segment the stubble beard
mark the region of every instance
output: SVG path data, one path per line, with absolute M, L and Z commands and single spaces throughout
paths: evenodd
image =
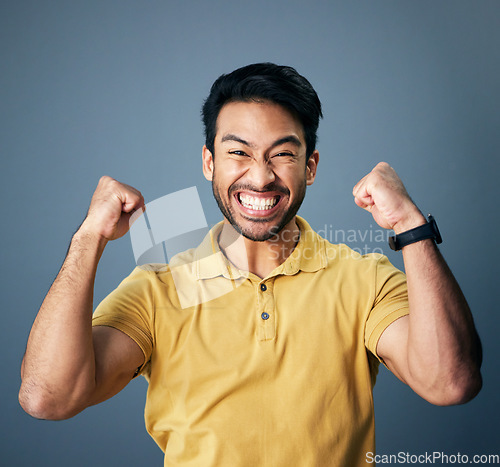
M 227 204 L 223 201 L 218 188 L 216 176 L 214 172 L 212 183 L 212 191 L 219 208 L 224 216 L 238 233 L 250 240 L 258 242 L 263 242 L 276 237 L 283 229 L 296 215 L 304 199 L 306 190 L 306 182 L 304 178 L 295 200 L 281 218 L 276 219 L 274 225 L 264 232 L 260 233 L 254 232 L 251 227 L 247 228 L 238 223 L 230 201 L 234 192 L 243 189 L 252 189 L 251 187 L 245 186 L 246 187 L 232 185 L 228 190 L 228 197 Z M 247 219 L 247 222 L 254 224 L 269 222 L 266 218 L 256 218 L 254 219 Z M 268 186 L 268 191 L 280 191 L 284 193 L 289 191 L 280 187 L 272 186 Z

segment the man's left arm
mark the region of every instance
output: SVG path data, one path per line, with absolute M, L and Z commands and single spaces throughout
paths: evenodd
M 377 353 L 391 371 L 423 398 L 436 405 L 448 405 L 464 403 L 473 398 L 480 390 L 482 383 L 480 369 L 482 355 L 480 342 L 469 307 L 457 282 L 432 239 L 426 239 L 404 246 L 402 250 L 408 287 L 409 315 L 397 320 L 386 328 L 378 342 Z M 396 235 L 426 223 L 426 219 L 412 201 L 395 171 L 387 163 L 380 163 L 354 187 L 353 192 L 356 204 L 371 213 L 376 221 L 382 228 L 393 229 Z

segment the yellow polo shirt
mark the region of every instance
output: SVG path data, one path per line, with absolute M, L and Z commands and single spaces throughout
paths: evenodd
M 333 245 L 316 234 L 304 220 L 296 217 L 301 233 L 299 242 L 288 259 L 264 279 L 234 268 L 219 250 L 216 241 L 222 224 L 215 226 L 200 247 L 180 255 L 168 265 L 153 265 L 137 268 L 96 309 L 93 324 L 111 326 L 124 332 L 142 348 L 146 363 L 140 370 L 149 382 L 145 414 L 147 430 L 165 453 L 165 466 L 270 466 L 348 466 L 365 465 L 366 452 L 374 452 L 374 419 L 372 391 L 379 362 L 376 355 L 377 340 L 388 325 L 408 312 L 406 280 L 404 274 L 392 266 L 385 256 L 373 254 L 361 256 L 344 245 Z

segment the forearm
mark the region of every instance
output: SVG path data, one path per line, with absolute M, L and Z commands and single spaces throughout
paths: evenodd
M 481 361 L 481 348 L 468 305 L 457 283 L 433 241 L 426 239 L 402 247 L 408 287 L 409 316 L 398 320 L 388 326 L 379 339 L 377 346 L 377 352 L 391 370 L 423 397 L 433 403 L 445 405 L 465 402 L 473 397 L 481 387 L 480 365 Z M 371 213 L 379 226 L 393 230 L 397 235 L 424 224 L 426 220 L 411 199 L 397 174 L 387 163 L 381 162 L 373 170 L 357 183 L 353 190 L 356 204 Z
M 91 392 L 95 383 L 95 363 L 91 322 L 93 302 L 93 290 L 95 275 L 98 263 L 106 242 L 100 238 L 81 229 L 73 238 L 66 258 L 60 272 L 50 289 L 37 315 L 29 337 L 26 351 L 22 366 L 22 383 L 19 396 L 21 404 L 32 415 L 42 418 L 66 418 L 83 409 L 82 403 Z
M 480 390 L 481 380 L 479 370 L 481 362 L 481 349 L 471 313 L 464 296 L 453 275 L 436 246 L 432 240 L 424 240 L 407 246 L 402 249 L 407 279 L 410 312 L 408 322 L 407 347 L 407 363 L 410 380 L 415 389 L 432 395 L 437 403 L 453 403 L 465 401 L 474 396 Z

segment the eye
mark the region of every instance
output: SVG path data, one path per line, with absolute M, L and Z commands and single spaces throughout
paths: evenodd
M 247 155 L 244 151 L 238 150 L 232 150 L 234 151 L 229 151 L 228 153 L 233 155 L 242 156 L 247 156 Z
M 274 155 L 273 157 L 288 157 L 293 158 L 296 156 L 292 153 L 288 152 L 284 151 L 285 152 L 280 152 Z

